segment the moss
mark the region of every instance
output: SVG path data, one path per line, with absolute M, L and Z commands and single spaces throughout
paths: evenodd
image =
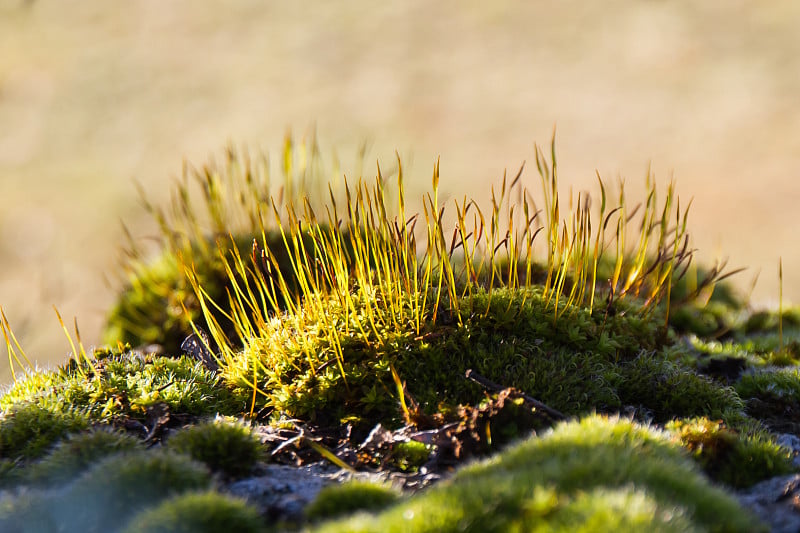
M 225 302 L 228 292 L 233 290 L 220 253 L 229 254 L 234 247 L 245 256 L 250 255 L 254 239 L 258 242 L 262 241 L 261 233 L 236 234 L 234 241 L 227 240 L 225 236 L 221 236 L 217 244 L 211 238 L 200 244 L 196 243 L 175 251 L 166 248 L 153 262 L 136 266 L 127 285 L 123 289 L 108 316 L 103 338 L 106 343 L 114 345 L 120 342 L 136 346 L 155 344 L 161 345 L 166 353 L 178 355 L 184 338 L 193 332 L 192 322 L 209 331 L 209 325 L 203 316 L 200 304 L 186 275 L 185 268 L 193 268 L 199 282 L 208 296 L 217 302 Z M 265 234 L 271 249 L 278 255 L 277 261 L 291 291 L 297 292 L 288 255 L 279 231 Z M 218 310 L 214 309 L 213 315 L 230 339 L 235 337 L 234 325 Z
M 210 488 L 211 478 L 205 466 L 179 454 L 150 451 L 118 454 L 101 461 L 73 484 L 69 485 L 58 502 L 53 502 L 60 514 L 68 518 L 77 527 L 89 531 L 106 531 L 117 528 L 142 509 L 158 503 L 171 496 L 186 492 Z
M 667 434 L 626 421 L 593 416 L 579 421 L 559 425 L 554 431 L 540 438 L 531 438 L 490 459 L 461 469 L 452 479 L 400 503 L 376 515 L 358 514 L 351 518 L 323 526 L 319 531 L 510 531 L 535 529 L 561 531 L 615 530 L 620 527 L 636 530 L 679 531 L 695 530 L 736 531 L 757 531 L 763 529 L 740 507 L 735 499 L 708 482 Z
M 714 337 L 724 335 L 738 327 L 738 322 L 740 313 L 739 309 L 733 308 L 725 303 L 717 302 L 710 302 L 706 304 L 691 303 L 678 306 L 671 310 L 669 317 L 669 324 L 679 333 L 691 333 L 701 337 Z
M 618 389 L 621 401 L 626 405 L 642 406 L 649 410 L 656 422 L 663 422 L 675 417 L 687 417 L 705 415 L 715 418 L 724 417 L 728 411 L 742 411 L 744 404 L 733 388 L 719 384 L 710 378 L 697 374 L 690 369 L 671 361 L 661 354 L 644 352 L 633 360 L 620 366 Z
M 54 511 L 48 498 L 41 493 L 30 493 L 25 497 L 5 497 L 0 500 L 0 531 L 12 533 L 36 533 L 64 531 L 65 522 Z
M 71 409 L 58 410 L 48 406 L 42 406 L 31 403 L 20 403 L 6 409 L 0 420 L 0 457 L 7 459 L 22 459 L 27 460 L 41 457 L 60 439 L 69 433 L 81 430 L 88 426 L 88 419 L 82 414 Z
M 707 284 L 705 280 L 711 280 L 712 269 L 702 266 L 698 267 L 690 267 L 682 277 L 673 281 L 671 288 L 671 301 L 676 304 L 689 303 L 701 306 L 703 302 L 732 311 L 739 311 L 745 308 L 747 302 L 738 289 L 728 280 Z
M 749 315 L 743 327 L 744 333 L 750 335 L 757 333 L 762 333 L 777 332 L 781 323 L 784 329 L 800 329 L 800 306 L 795 308 L 787 309 L 780 314 L 776 311 L 769 311 L 763 310 L 754 312 Z
M 383 509 L 396 502 L 399 498 L 398 492 L 383 484 L 361 481 L 350 481 L 339 485 L 333 485 L 323 488 L 315 499 L 305 510 L 307 517 L 313 521 L 328 519 L 353 513 L 357 511 L 377 511 Z
M 335 357 L 328 330 L 315 325 L 314 316 L 288 314 L 264 325 L 260 337 L 252 340 L 240 358 L 224 370 L 224 379 L 244 392 L 252 381 L 251 361 L 257 359 L 264 369 L 264 400 L 288 416 L 333 422 L 350 416 L 370 421 L 399 421 L 399 404 L 389 366 L 394 365 L 412 397 L 429 413 L 440 408 L 440 404 L 475 404 L 483 398 L 483 390 L 463 377 L 469 368 L 502 385 L 516 387 L 552 407 L 568 414 L 618 410 L 627 405 L 645 406 L 661 421 L 673 416 L 720 415 L 723 411 L 743 408 L 736 392 L 660 355 L 659 320 L 640 315 L 641 308 L 621 301 L 614 316 L 579 308 L 555 322 L 538 289 L 496 289 L 490 294 L 478 290 L 455 317 L 443 313 L 435 325 L 430 324 L 417 336 L 411 323 L 398 321 L 388 310 L 355 300 L 356 311 L 346 315 L 334 298 L 328 303 L 328 318 L 339 314 L 341 365 L 324 363 L 326 357 Z M 306 353 L 322 354 L 316 366 Z
M 219 378 L 196 361 L 187 357 L 173 359 L 165 357 L 143 357 L 135 352 L 114 350 L 96 352 L 93 369 L 86 363 L 77 364 L 73 361 L 57 370 L 35 372 L 16 382 L 0 399 L 0 407 L 7 409 L 19 403 L 30 404 L 57 417 L 62 416 L 105 423 L 125 418 L 144 420 L 148 407 L 164 403 L 170 412 L 200 416 L 218 413 L 235 415 L 245 410 L 246 399 L 237 397 L 221 383 Z
M 756 370 L 746 373 L 736 385 L 736 389 L 743 398 L 765 398 L 770 397 L 800 401 L 800 368 L 766 368 L 761 370 Z
M 31 464 L 21 471 L 22 483 L 38 486 L 51 486 L 63 484 L 73 479 L 103 457 L 126 451 L 132 451 L 143 448 L 142 441 L 135 437 L 110 428 L 94 428 L 86 432 L 69 435 L 56 444 L 50 453 L 39 461 Z
M 252 470 L 263 451 L 258 440 L 252 433 L 251 429 L 241 423 L 218 419 L 195 425 L 179 431 L 170 437 L 167 442 L 168 448 L 177 452 L 186 454 L 208 466 L 211 470 L 232 478 L 244 476 Z
M 302 216 L 288 207 L 296 198 L 287 178 L 287 203 L 276 206 L 290 243 L 273 231 L 255 249 L 250 246 L 268 203 L 246 167 L 240 189 L 222 192 L 223 176 L 205 170 L 196 176 L 203 190 L 213 235 L 204 234 L 184 184 L 179 190 L 172 219 L 151 208 L 162 229 L 162 255 L 151 263 L 129 263 L 130 281 L 110 315 L 106 339 L 139 345 L 158 342 L 173 356 L 194 322 L 209 330 L 224 360 L 219 377 L 189 358 L 145 357 L 124 348 L 94 351 L 94 361 L 73 362 L 56 371 L 32 373 L 0 398 L 7 415 L 0 425 L 1 478 L 16 482 L 23 471 L 31 483 L 62 482 L 87 466 L 91 452 L 102 455 L 128 447 L 129 441 L 90 435 L 68 439 L 41 463 L 25 465 L 64 435 L 97 422 L 158 429 L 164 418 L 179 424 L 216 414 L 241 415 L 252 397 L 261 411 L 323 425 L 350 422 L 412 425 L 399 407 L 401 396 L 422 406 L 417 419 L 440 422 L 455 413 L 478 412 L 487 392 L 464 376 L 468 368 L 506 387 L 514 387 L 571 416 L 633 409 L 658 424 L 677 417 L 696 417 L 672 428 L 714 478 L 741 487 L 767 472 L 783 472 L 785 459 L 764 430 L 748 425 L 742 394 L 751 414 L 757 401 L 775 406 L 800 405 L 795 393 L 775 396 L 775 385 L 757 385 L 746 374 L 734 388 L 699 373 L 704 367 L 694 351 L 676 342 L 676 331 L 725 336 L 749 367 L 774 362 L 793 366 L 800 357 L 800 318 L 784 313 L 786 343 L 776 339 L 770 314 L 739 325 L 741 301 L 721 285 L 706 305 L 699 305 L 695 288 L 685 280 L 672 285 L 671 331 L 665 326 L 664 277 L 690 258 L 673 246 L 652 254 L 653 247 L 684 240 L 685 222 L 670 230 L 673 189 L 669 187 L 660 222 L 651 185 L 635 254 L 616 263 L 598 257 L 590 250 L 615 241 L 603 233 L 614 215 L 617 250 L 628 223 L 621 194 L 618 208 L 605 214 L 605 189 L 596 236 L 590 231 L 588 197 L 560 221 L 555 171 L 537 148 L 537 163 L 545 188 L 546 228 L 518 223 L 512 213 L 529 215 L 528 195 L 492 194 L 491 223 L 466 232 L 466 198 L 453 239 L 443 226 L 436 189 L 425 203 L 427 246 L 423 255 L 408 230 L 421 217 L 392 222 L 382 182 L 346 190 L 347 202 L 316 209 L 305 196 Z M 388 504 L 372 487 L 346 486 L 323 496 L 312 516 L 330 516 L 331 509 L 362 512 L 348 524 L 375 530 L 508 530 L 547 527 L 554 529 L 746 530 L 754 526 L 725 494 L 709 485 L 670 436 L 633 423 L 594 416 L 562 426 L 543 438 L 532 438 L 493 459 L 462 469 L 452 481 L 370 517 L 364 510 L 375 500 Z M 188 456 L 228 478 L 247 474 L 259 456 L 261 448 L 245 426 L 217 421 L 177 431 L 165 447 L 182 453 L 129 453 L 108 458 L 53 494 L 42 492 L 7 515 L 18 518 L 45 508 L 53 520 L 91 531 L 118 526 L 139 510 L 159 504 L 174 493 L 209 489 L 209 472 Z M 234 508 L 206 493 L 168 502 L 141 517 L 136 528 L 168 527 L 208 510 L 228 517 Z M 533 429 L 511 415 L 483 423 L 485 439 L 502 445 Z M 409 443 L 392 447 L 391 464 L 407 471 L 429 459 L 427 446 Z M 549 264 L 538 264 L 523 250 L 544 228 Z M 222 261 L 213 238 L 234 233 L 234 242 L 222 239 L 221 247 L 245 257 Z M 231 198 L 238 214 L 251 223 L 243 229 L 229 224 Z M 199 287 L 188 281 L 184 266 L 192 264 Z M 313 210 L 329 212 L 328 223 L 317 223 Z M 524 196 L 525 204 L 502 206 L 504 200 Z M 753 469 L 734 470 L 735 461 L 749 461 Z M 287 284 L 275 291 L 275 268 Z M 399 207 L 405 210 L 400 178 Z
M 767 367 L 750 371 L 744 374 L 736 385 L 736 389 L 740 395 L 746 402 L 748 414 L 766 423 L 772 430 L 797 434 L 800 429 L 800 368 L 796 367 L 784 368 Z
M 738 430 L 730 427 L 720 421 L 713 421 L 701 416 L 701 418 L 675 420 L 666 425 L 667 429 L 674 432 L 683 446 L 687 448 L 711 478 L 734 488 L 745 488 L 765 479 L 785 474 L 794 470 L 789 452 L 777 445 L 766 430 L 756 424 L 750 423 Z
M 429 460 L 431 453 L 431 446 L 416 441 L 410 440 L 408 441 L 395 443 L 392 449 L 391 457 L 393 464 L 403 471 L 416 471 Z
M 244 501 L 214 492 L 189 493 L 171 498 L 136 515 L 121 532 L 125 533 L 216 533 L 222 531 L 229 531 L 237 533 L 256 533 L 266 531 L 263 521 L 254 508 L 248 505 Z
M 101 460 L 74 482 L 61 488 L 48 491 L 33 491 L 5 499 L 0 508 L 0 531 L 71 531 L 94 532 L 118 531 L 134 515 L 142 509 L 155 505 L 169 497 L 189 491 L 207 490 L 211 485 L 211 476 L 204 466 L 182 455 L 152 451 L 122 453 Z

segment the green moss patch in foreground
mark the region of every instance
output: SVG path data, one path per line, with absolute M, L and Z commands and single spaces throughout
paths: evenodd
M 226 531 L 237 533 L 256 533 L 266 531 L 262 520 L 255 509 L 249 506 L 243 501 L 211 491 L 180 495 L 170 499 L 157 506 L 144 511 L 134 517 L 122 533 L 215 533 Z
M 28 532 L 59 531 L 106 532 L 117 531 L 138 511 L 158 504 L 167 498 L 187 491 L 208 490 L 211 485 L 211 475 L 204 466 L 183 455 L 154 451 L 123 453 L 104 459 L 71 484 L 57 490 L 25 493 L 15 497 L 5 498 L 0 506 L 0 531 L 17 531 Z
M 434 531 L 598 531 L 629 530 L 654 531 L 759 531 L 759 525 L 740 507 L 734 498 L 709 483 L 667 434 L 626 420 L 591 416 L 580 421 L 562 424 L 541 438 L 531 438 L 495 457 L 463 468 L 450 480 L 376 515 L 363 513 L 320 527 L 321 532 L 398 531 L 411 532 Z

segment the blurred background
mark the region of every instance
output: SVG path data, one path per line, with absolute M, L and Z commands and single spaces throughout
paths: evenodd
M 683 203 L 694 197 L 689 227 L 701 261 L 728 258 L 730 267 L 748 266 L 733 279 L 747 292 L 756 273 L 761 273 L 752 296 L 754 305 L 778 304 L 778 260 L 784 258 L 784 299 L 800 301 L 800 250 L 797 239 L 800 191 L 800 4 L 796 2 L 646 0 L 483 2 L 408 0 L 401 2 L 266 2 L 262 0 L 190 1 L 0 0 L 0 302 L 27 354 L 43 367 L 65 361 L 69 348 L 51 307 L 55 304 L 70 325 L 76 316 L 85 345 L 98 343 L 104 316 L 120 286 L 115 274 L 124 221 L 140 239 L 156 232 L 138 202 L 134 180 L 139 181 L 155 203 L 166 203 L 184 159 L 200 166 L 231 142 L 278 153 L 288 128 L 299 137 L 313 127 L 325 153 L 354 154 L 365 139 L 371 143 L 370 158 L 391 166 L 397 149 L 416 184 L 410 191 L 425 191 L 436 156 L 441 156 L 442 188 L 455 194 L 487 195 L 490 186 L 528 160 L 526 177 L 537 192 L 533 144 L 547 145 L 556 125 L 561 189 L 596 191 L 595 169 L 609 182 L 623 176 L 634 200 L 649 166 L 664 187 L 673 176 Z M 9 382 L 8 363 L 0 363 L 0 384 Z

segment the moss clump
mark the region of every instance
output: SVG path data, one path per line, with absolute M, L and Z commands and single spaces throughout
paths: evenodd
M 185 494 L 171 498 L 156 506 L 137 514 L 121 532 L 126 533 L 217 533 L 223 531 L 229 531 L 237 533 L 258 533 L 266 530 L 263 521 L 256 510 L 241 500 L 210 491 Z
M 576 307 L 569 316 L 556 321 L 538 288 L 525 289 L 496 289 L 490 293 L 478 290 L 464 302 L 455 317 L 444 314 L 417 336 L 412 323 L 399 320 L 392 310 L 370 302 L 353 299 L 355 311 L 345 312 L 334 297 L 327 301 L 325 321 L 337 324 L 338 346 L 331 343 L 332 331 L 301 311 L 264 324 L 259 337 L 252 339 L 241 356 L 222 371 L 225 378 L 244 392 L 252 382 L 252 361 L 258 361 L 264 370 L 265 401 L 289 416 L 315 419 L 320 422 L 356 416 L 368 421 L 390 421 L 399 417 L 398 397 L 386 393 L 395 390 L 389 366 L 394 365 L 412 395 L 428 412 L 438 409 L 441 403 L 474 405 L 484 397 L 481 388 L 463 377 L 469 368 L 493 381 L 522 390 L 554 408 L 568 414 L 618 410 L 627 405 L 645 406 L 661 421 L 671 416 L 720 415 L 725 411 L 743 408 L 735 392 L 659 354 L 660 346 L 658 321 L 640 314 L 641 309 L 623 302 L 615 316 Z M 320 354 L 317 364 L 308 354 Z M 341 361 L 335 360 L 339 348 Z
M 159 503 L 169 497 L 189 491 L 207 490 L 210 486 L 212 477 L 204 466 L 183 455 L 152 451 L 123 453 L 102 460 L 74 482 L 56 490 L 26 493 L 4 500 L 0 513 L 0 531 L 72 531 L 95 532 L 117 531 L 135 514 L 145 508 Z
M 212 421 L 201 423 L 179 431 L 170 437 L 167 442 L 168 448 L 177 452 L 186 454 L 208 466 L 211 470 L 232 478 L 244 476 L 251 471 L 262 454 L 262 449 L 259 441 L 253 434 L 250 428 L 239 422 L 230 422 L 219 418 Z
M 123 452 L 127 452 L 142 449 L 143 445 L 141 440 L 128 434 L 107 427 L 103 427 L 76 434 L 69 435 L 56 444 L 50 453 L 39 461 L 28 465 L 21 473 L 21 482 L 29 485 L 53 487 L 70 481 L 90 467 L 94 463 L 104 457 Z
M 106 343 L 113 345 L 120 342 L 136 346 L 155 344 L 162 346 L 167 354 L 179 354 L 181 344 L 185 337 L 193 332 L 193 323 L 206 330 L 210 329 L 197 298 L 187 277 L 186 269 L 191 268 L 207 296 L 218 302 L 224 302 L 233 289 L 220 254 L 229 255 L 234 249 L 244 256 L 250 255 L 254 241 L 261 242 L 263 236 L 259 233 L 235 235 L 233 242 L 221 236 L 216 244 L 209 239 L 201 244 L 192 243 L 177 251 L 168 249 L 152 262 L 135 268 L 130 281 L 123 289 L 108 316 L 103 338 Z M 291 263 L 280 232 L 271 232 L 264 234 L 270 249 L 275 251 L 277 262 L 286 282 L 290 293 L 297 294 L 296 282 L 292 274 Z M 226 316 L 217 309 L 212 309 L 213 316 L 229 338 L 235 338 L 234 326 Z M 281 298 L 277 303 L 281 308 L 286 302 Z
M 690 333 L 702 337 L 713 337 L 720 336 L 732 331 L 738 324 L 739 310 L 721 302 L 710 302 L 705 304 L 691 303 L 678 306 L 671 310 L 669 317 L 670 325 L 679 333 Z
M 750 335 L 757 333 L 764 333 L 777 332 L 780 326 L 787 329 L 800 329 L 800 306 L 795 308 L 787 309 L 780 314 L 776 311 L 757 311 L 750 314 L 744 324 L 743 329 L 745 334 Z
M 62 531 L 73 531 L 65 528 L 66 522 L 61 520 L 50 504 L 50 500 L 41 493 L 30 493 L 25 497 L 4 497 L 0 502 L 0 531 L 19 533 L 36 533 Z
M 761 420 L 774 431 L 793 433 L 800 431 L 800 368 L 796 367 L 782 368 L 769 367 L 750 371 L 743 374 L 736 386 L 738 394 L 746 400 L 747 413 L 754 418 Z
M 726 426 L 722 421 L 714 421 L 703 417 L 691 419 L 675 420 L 666 425 L 667 430 L 673 431 L 683 446 L 687 448 L 711 478 L 734 488 L 745 488 L 765 479 L 791 472 L 793 469 L 789 452 L 775 444 L 768 432 L 753 423 L 739 431 Z
M 377 511 L 385 508 L 398 501 L 400 495 L 393 489 L 383 484 L 361 481 L 350 481 L 339 485 L 334 485 L 323 488 L 313 502 L 306 508 L 305 512 L 309 519 L 317 521 L 354 513 L 358 511 Z
M 0 457 L 7 459 L 19 459 L 28 460 L 38 458 L 45 454 L 52 445 L 67 434 L 85 429 L 88 425 L 88 420 L 86 416 L 72 409 L 57 409 L 52 406 L 43 406 L 32 403 L 19 403 L 5 409 L 0 418 Z
M 392 448 L 391 458 L 393 463 L 401 470 L 406 471 L 416 471 L 429 460 L 431 453 L 431 446 L 417 441 L 410 440 L 408 441 L 395 443 Z
M 244 411 L 246 400 L 235 396 L 214 373 L 204 368 L 198 361 L 185 357 L 174 359 L 164 357 L 142 356 L 136 352 L 124 350 L 95 351 L 92 366 L 85 362 L 78 364 L 73 361 L 57 370 L 35 372 L 16 382 L 0 399 L 0 407 L 8 409 L 16 404 L 24 403 L 39 407 L 41 413 L 50 412 L 55 417 L 65 417 L 69 420 L 85 420 L 103 423 L 124 421 L 127 417 L 144 421 L 148 407 L 163 403 L 172 414 L 182 413 L 197 416 L 208 416 L 217 413 L 236 415 Z M 53 423 L 52 428 L 58 428 L 59 424 Z M 34 431 L 56 431 L 38 429 Z
M 193 270 L 206 295 L 218 302 L 227 302 L 228 294 L 234 292 L 222 259 L 234 252 L 246 257 L 252 255 L 254 239 L 260 248 L 269 247 L 273 256 L 263 264 L 282 272 L 287 291 L 268 304 L 270 311 L 283 307 L 287 298 L 294 300 L 298 290 L 289 255 L 274 220 L 271 193 L 278 193 L 277 205 L 293 203 L 299 207 L 308 202 L 309 207 L 320 208 L 314 198 L 329 198 L 329 169 L 322 159 L 320 148 L 313 136 L 296 144 L 289 135 L 285 140 L 281 159 L 284 164 L 277 183 L 266 154 L 250 155 L 249 151 L 228 147 L 222 158 L 212 159 L 201 167 L 186 165 L 173 193 L 170 209 L 154 206 L 140 190 L 142 204 L 159 228 L 158 256 L 154 259 L 130 236 L 121 267 L 126 276 L 123 290 L 108 316 L 103 340 L 113 345 L 120 341 L 135 346 L 159 343 L 168 354 L 177 354 L 183 339 L 192 332 L 192 322 L 208 331 L 210 327 L 187 276 L 187 269 Z M 213 308 L 209 311 L 231 340 L 236 337 L 233 325 L 221 310 Z
M 633 360 L 620 366 L 620 376 L 617 385 L 621 401 L 626 405 L 641 406 L 649 410 L 656 422 L 663 422 L 675 417 L 687 417 L 705 415 L 715 418 L 725 417 L 730 412 L 740 412 L 745 406 L 733 388 L 722 385 L 705 376 L 699 375 L 692 370 L 670 360 L 663 354 L 643 352 Z
M 73 524 L 84 527 L 89 531 L 107 531 L 117 528 L 140 510 L 158 503 L 171 496 L 190 491 L 203 490 L 210 487 L 211 477 L 205 466 L 183 455 L 151 451 L 119 454 L 101 461 L 77 481 L 66 488 L 63 499 L 58 502 L 53 502 L 64 517 L 70 516 Z
M 602 531 L 618 529 L 672 531 L 708 530 L 749 532 L 763 530 L 739 505 L 736 500 L 708 482 L 667 434 L 628 421 L 592 416 L 579 421 L 562 424 L 541 438 L 531 438 L 490 459 L 461 469 L 452 479 L 400 503 L 377 515 L 358 514 L 346 520 L 325 525 L 320 532 L 349 531 L 505 531 L 541 529 Z

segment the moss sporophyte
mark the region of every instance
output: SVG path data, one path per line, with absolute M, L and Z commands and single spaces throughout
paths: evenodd
M 522 169 L 490 190 L 488 206 L 466 197 L 441 203 L 439 164 L 434 165 L 430 191 L 415 204 L 406 198 L 404 168 L 398 156 L 394 172 L 350 180 L 327 172 L 315 140 L 301 145 L 287 138 L 280 162 L 280 180 L 270 180 L 270 160 L 230 148 L 222 161 L 198 169 L 186 165 L 169 211 L 143 200 L 161 230 L 161 247 L 153 260 L 131 237 L 123 269 L 129 277 L 107 323 L 108 348 L 85 351 L 76 323 L 74 336 L 63 326 L 74 357 L 55 371 L 33 371 L 1 309 L 0 318 L 15 382 L 0 398 L 0 482 L 7 486 L 39 486 L 47 482 L 93 489 L 100 473 L 131 460 L 149 471 L 161 468 L 184 492 L 142 501 L 142 514 L 131 518 L 129 530 L 163 527 L 206 503 L 224 515 L 235 514 L 253 529 L 253 509 L 216 493 L 210 477 L 227 482 L 252 474 L 264 460 L 306 463 L 310 454 L 347 469 L 392 469 L 408 477 L 450 467 L 469 457 L 497 452 L 514 440 L 526 440 L 491 461 L 460 470 L 449 484 L 410 499 L 381 486 L 355 484 L 323 494 L 309 517 L 330 520 L 330 506 L 374 510 L 373 517 L 316 524 L 323 530 L 423 530 L 426 523 L 448 527 L 467 522 L 498 531 L 546 523 L 556 528 L 585 521 L 622 527 L 646 523 L 664 529 L 707 528 L 713 515 L 724 509 L 725 529 L 745 531 L 755 526 L 726 494 L 710 486 L 697 469 L 726 486 L 743 487 L 792 469 L 787 451 L 777 446 L 770 430 L 785 428 L 777 413 L 787 405 L 800 411 L 800 395 L 792 382 L 798 359 L 790 351 L 800 338 L 791 310 L 758 318 L 723 280 L 730 275 L 721 263 L 706 269 L 694 268 L 688 232 L 688 203 L 682 208 L 673 183 L 661 190 L 648 170 L 644 202 L 630 205 L 622 181 L 613 196 L 598 174 L 598 193 L 560 194 L 555 147 L 535 150 L 537 182 L 529 189 Z M 45 494 L 31 506 L 0 513 L 0 525 L 10 524 L 50 501 Z M 484 486 L 498 487 L 495 500 L 509 516 L 485 507 Z M 575 485 L 576 457 L 592 471 L 584 486 Z M 657 482 L 683 483 L 680 499 Z M 622 457 L 633 462 L 612 472 L 604 468 Z M 88 453 L 109 457 L 98 465 L 89 464 Z M 160 445 L 151 459 L 139 444 Z M 613 520 L 600 509 L 619 510 Z M 622 411 L 634 420 L 614 418 Z
M 554 144 L 549 161 L 537 147 L 536 162 L 544 198 L 540 209 L 523 180 L 523 169 L 491 192 L 488 210 L 466 197 L 447 206 L 439 203 L 439 165 L 434 166 L 431 191 L 421 199 L 422 212 L 408 216 L 402 165 L 398 158 L 396 182 L 389 201 L 389 179 L 379 171 L 374 181 L 344 182 L 342 192 L 329 189 L 329 201 L 314 206 L 308 196 L 260 204 L 256 207 L 258 226 L 247 231 L 260 236 L 246 249 L 232 238 L 218 241 L 218 258 L 226 274 L 227 295 L 221 300 L 205 288 L 205 271 L 195 263 L 183 267 L 214 343 L 219 349 L 218 362 L 224 379 L 239 391 L 249 391 L 251 414 L 265 410 L 297 417 L 384 417 L 398 406 L 389 369 L 394 366 L 426 409 L 435 410 L 439 402 L 473 402 L 480 390 L 463 382 L 463 373 L 469 368 L 524 390 L 554 376 L 531 361 L 560 360 L 562 374 L 577 364 L 595 382 L 604 407 L 613 408 L 621 403 L 613 374 L 620 363 L 629 365 L 642 349 L 658 351 L 667 344 L 671 287 L 688 269 L 692 254 L 687 235 L 688 208 L 682 211 L 672 183 L 659 205 L 655 181 L 648 173 L 646 202 L 630 209 L 621 183 L 617 202 L 613 206 L 599 177 L 600 201 L 593 204 L 586 192 L 564 201 L 559 194 Z M 586 392 L 572 398 L 565 412 L 579 412 L 597 398 Z M 516 377 L 497 373 L 499 369 L 522 364 L 535 366 Z M 726 275 L 719 269 L 713 269 L 694 294 Z M 455 224 L 444 227 L 448 207 L 455 209 Z

